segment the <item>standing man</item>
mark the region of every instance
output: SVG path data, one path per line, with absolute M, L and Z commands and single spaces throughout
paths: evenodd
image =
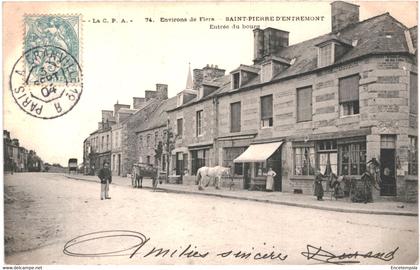
M 109 163 L 106 161 L 104 161 L 103 168 L 99 170 L 98 176 L 101 181 L 101 200 L 108 199 L 112 199 L 110 198 L 108 193 L 109 191 L 109 185 L 112 181 L 112 176 L 111 172 L 109 168 Z

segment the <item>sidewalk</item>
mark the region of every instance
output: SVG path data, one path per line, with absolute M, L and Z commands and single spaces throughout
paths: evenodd
M 418 216 L 418 203 L 409 203 L 397 202 L 386 200 L 377 200 L 373 203 L 364 204 L 362 203 L 351 203 L 348 198 L 336 200 L 330 200 L 330 196 L 324 196 L 324 201 L 317 201 L 315 196 L 277 192 L 266 193 L 268 192 L 241 190 L 229 190 L 225 188 L 217 190 L 213 187 L 209 187 L 202 191 L 199 191 L 196 185 L 159 184 L 157 189 L 173 193 L 194 194 L 244 200 L 300 207 L 342 212 L 387 215 Z M 131 188 L 131 178 L 113 176 L 113 185 L 125 186 Z M 68 178 L 86 181 L 99 182 L 98 176 L 75 175 L 64 174 Z M 143 179 L 143 188 L 152 188 L 151 179 Z

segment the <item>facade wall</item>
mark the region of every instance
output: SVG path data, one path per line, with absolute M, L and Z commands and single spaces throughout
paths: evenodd
M 176 135 L 177 131 L 177 119 L 183 118 L 183 132 L 182 137 L 177 136 L 175 142 L 175 148 L 172 152 L 172 155 L 170 169 L 173 172 L 175 168 L 175 162 L 174 162 L 176 153 L 182 153 L 187 154 L 187 168 L 188 172 L 192 172 L 192 159 L 191 150 L 197 150 L 208 149 L 208 157 L 206 157 L 206 165 L 211 166 L 215 166 L 217 162 L 214 149 L 214 140 L 217 136 L 217 129 L 215 124 L 216 118 L 216 110 L 212 99 L 209 99 L 194 105 L 188 106 L 172 111 L 167 112 L 170 120 L 170 127 Z M 197 136 L 196 120 L 197 114 L 201 109 L 203 111 L 202 120 L 202 135 Z
M 381 135 L 396 135 L 397 183 L 397 195 L 401 200 L 412 189 L 415 181 L 407 182 L 411 177 L 407 176 L 408 168 L 408 135 L 417 136 L 417 115 L 409 115 L 409 89 L 410 71 L 417 73 L 417 68 L 408 58 L 395 56 L 373 57 L 308 75 L 247 91 L 225 96 L 219 97 L 219 137 L 234 136 L 258 133 L 253 141 L 273 141 L 284 140 L 288 141 L 283 145 L 282 179 L 284 191 L 292 191 L 299 188 L 305 193 L 311 193 L 313 177 L 295 177 L 293 169 L 293 143 L 305 141 L 309 142 L 320 139 L 343 138 L 362 130 L 368 134 L 358 134 L 366 137 L 367 161 L 374 157 L 380 160 L 380 147 Z M 339 78 L 355 74 L 360 74 L 359 89 L 360 114 L 340 117 L 340 109 L 338 93 Z M 297 122 L 296 88 L 312 86 L 312 121 Z M 260 97 L 273 94 L 273 126 L 268 128 L 260 128 Z M 236 133 L 230 133 L 230 103 L 241 101 L 241 131 Z M 223 150 L 219 148 L 219 160 L 222 156 Z
M 142 123 L 148 121 L 148 117 L 156 108 L 159 104 L 159 102 L 150 102 L 146 107 L 129 117 L 122 125 L 121 139 L 122 147 L 121 145 L 122 157 L 122 176 L 126 176 L 131 173 L 132 168 L 133 164 L 138 162 L 139 157 L 138 150 L 139 148 L 137 138 L 137 131 Z
M 119 123 L 112 126 L 112 130 L 111 133 L 112 137 L 111 144 L 111 168 L 110 166 L 113 175 L 122 175 L 123 172 L 122 167 L 122 163 L 123 159 L 122 154 L 122 140 L 123 130 L 122 126 Z
M 155 149 L 158 147 L 159 141 L 163 147 L 164 141 L 164 133 L 167 127 L 161 127 L 153 129 L 137 133 L 137 152 L 136 161 L 142 163 L 147 163 L 151 164 L 155 166 L 159 166 L 160 170 L 162 170 L 162 158 L 160 161 L 157 159 Z

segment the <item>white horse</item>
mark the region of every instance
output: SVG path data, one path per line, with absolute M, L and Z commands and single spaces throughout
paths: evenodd
M 207 177 L 208 180 L 205 186 L 206 188 L 210 183 L 210 179 L 213 178 L 213 181 L 216 189 L 220 189 L 220 187 L 221 177 L 224 175 L 229 176 L 230 174 L 230 168 L 226 167 L 218 166 L 214 166 L 216 167 L 202 167 L 198 169 L 196 176 L 196 184 L 198 184 L 198 188 L 199 190 L 203 190 L 203 177 Z

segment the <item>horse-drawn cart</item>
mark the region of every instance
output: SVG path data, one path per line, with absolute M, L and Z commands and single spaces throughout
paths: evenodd
M 147 177 L 152 179 L 153 186 L 154 190 L 157 187 L 158 169 L 150 164 L 144 163 L 137 163 L 133 165 L 131 177 L 132 177 L 132 186 L 135 188 L 142 188 L 142 185 L 143 177 Z

